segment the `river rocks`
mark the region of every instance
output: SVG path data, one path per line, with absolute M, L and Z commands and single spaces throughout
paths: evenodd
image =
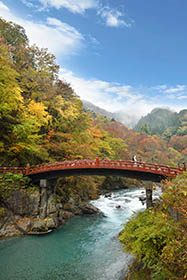
M 57 225 L 55 219 L 54 220 L 51 216 L 50 218 L 40 219 L 40 218 L 33 220 L 32 220 L 31 224 L 32 224 L 29 232 L 27 233 L 32 234 L 32 232 L 45 233 L 46 233 L 53 229 L 57 228 Z
M 63 198 L 64 193 L 58 193 L 58 198 L 57 200 L 56 188 L 48 184 L 45 186 L 37 189 L 32 187 L 16 189 L 4 200 L 2 206 L 0 203 L 0 237 L 18 236 L 28 234 L 44 234 L 56 229 L 66 221 L 75 215 L 87 215 L 100 214 L 101 212 L 94 206 L 86 202 L 83 202 L 83 198 L 79 194 L 78 192 L 74 192 L 70 195 L 64 199 Z M 62 198 L 63 199 L 59 199 L 61 194 Z
M 0 208 L 1 210 L 4 209 L 0 214 L 0 237 L 10 237 L 10 236 L 27 234 L 32 232 L 37 233 L 47 233 L 49 230 L 57 228 L 61 223 L 58 219 L 58 210 L 56 200 L 56 195 L 52 189 L 47 188 L 44 190 L 22 189 L 13 191 L 5 201 L 3 202 L 4 208 Z M 59 209 L 61 207 L 58 205 Z
M 64 220 L 71 219 L 69 218 L 73 217 L 74 214 L 71 212 L 62 210 L 61 212 L 60 212 Z
M 16 229 L 17 229 L 24 234 L 25 234 L 31 230 L 31 219 L 29 218 L 22 218 L 22 219 L 20 218 L 15 224 Z
M 66 220 L 71 219 L 69 218 L 73 217 L 74 214 L 71 212 L 65 211 L 62 209 L 61 208 L 58 212 L 58 221 L 60 225 L 64 224 Z
M 64 208 L 65 212 L 64 210 L 65 214 L 66 217 L 67 215 L 67 213 L 71 213 L 73 215 L 87 215 L 98 214 L 100 213 L 99 209 L 96 208 L 96 207 L 89 203 L 83 202 L 82 202 L 78 205 L 73 205 L 69 203 L 64 204 L 63 210 Z
M 144 196 L 140 196 L 139 199 L 142 203 L 143 206 L 146 201 L 146 197 Z
M 50 218 L 45 219 L 47 229 L 50 230 L 48 229 L 53 229 L 57 228 L 57 222 L 55 218 L 50 217 Z
M 3 219 L 1 217 L 0 222 L 0 239 L 4 238 L 5 237 L 11 237 L 15 235 L 22 235 L 18 229 L 17 230 L 10 216 L 9 216 Z
M 111 193 L 106 193 L 105 196 L 107 198 L 111 198 L 112 193 L 111 195 Z
M 75 213 L 77 209 L 77 208 L 78 207 L 73 204 L 69 203 L 65 203 L 63 206 L 63 208 L 65 211 L 69 211 L 70 212 Z
M 0 232 L 0 239 L 2 239 L 6 237 L 20 236 L 23 234 L 17 229 L 16 229 L 14 225 L 10 223 L 11 224 L 5 224 L 1 227 Z
M 97 214 L 101 214 L 101 211 L 97 208 L 91 204 L 89 203 L 82 203 L 80 207 L 80 208 L 82 212 L 82 214 L 90 215 Z
M 31 232 L 46 232 L 47 230 L 46 222 L 42 219 L 36 219 L 38 220 L 34 221 L 31 229 Z
M 18 216 L 15 216 L 10 210 L 6 209 L 5 209 L 4 213 L 5 214 L 0 216 L 0 239 L 6 237 L 11 237 L 16 235 L 18 236 L 24 234 L 15 226 L 15 222 L 19 220 Z

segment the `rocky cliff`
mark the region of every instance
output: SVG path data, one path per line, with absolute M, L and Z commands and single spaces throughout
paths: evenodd
M 63 203 L 57 199 L 56 191 L 56 187 L 52 186 L 47 186 L 46 188 L 28 187 L 19 186 L 19 185 L 13 181 L 8 183 L 8 186 L 4 185 L 4 191 L 1 190 L 0 201 L 0 238 L 9 237 L 17 235 L 32 234 L 42 234 L 47 233 L 57 228 L 61 225 L 68 219 L 74 215 L 78 215 L 91 214 L 99 213 L 98 209 L 88 203 L 84 202 L 81 198 L 70 196 L 66 202 L 67 203 Z

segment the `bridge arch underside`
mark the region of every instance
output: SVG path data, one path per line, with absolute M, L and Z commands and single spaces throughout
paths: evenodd
M 132 178 L 145 181 L 159 182 L 167 178 L 166 176 L 160 174 L 156 174 L 149 172 L 139 171 L 129 170 L 125 170 L 106 168 L 86 168 L 82 169 L 76 169 L 56 170 L 51 170 L 46 172 L 42 172 L 35 174 L 30 174 L 29 176 L 34 182 L 38 182 L 42 179 L 52 180 L 57 179 L 61 177 L 74 176 L 83 176 L 81 175 L 90 176 L 96 175 L 99 176 L 118 176 Z

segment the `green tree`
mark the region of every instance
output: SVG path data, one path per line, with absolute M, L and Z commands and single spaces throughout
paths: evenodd
M 10 161 L 14 164 L 25 164 L 29 160 L 26 158 L 33 158 L 34 154 L 37 157 L 41 152 L 41 148 L 38 147 L 40 136 L 38 133 L 40 130 L 40 128 L 48 123 L 49 117 L 45 110 L 45 106 L 41 103 L 37 103 L 33 100 L 27 104 L 21 94 L 21 89 L 17 80 L 19 75 L 13 68 L 12 61 L 9 54 L 8 49 L 4 44 L 1 44 L 0 49 L 0 93 L 1 91 L 0 100 L 0 123 L 1 129 L 0 144 L 1 150 L 2 164 L 5 162 Z
M 140 131 L 142 133 L 150 134 L 150 130 L 148 125 L 146 123 L 142 125 Z
M 17 47 L 21 45 L 28 45 L 28 39 L 25 32 L 24 28 L 17 24 L 12 22 L 8 22 L 1 18 L 0 19 L 0 37 L 5 39 L 6 44 L 9 46 L 14 47 L 11 49 L 15 49 Z

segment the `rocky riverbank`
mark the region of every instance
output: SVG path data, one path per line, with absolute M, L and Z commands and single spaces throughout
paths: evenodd
M 135 186 L 136 182 L 116 177 L 88 177 L 82 176 L 62 178 L 54 185 L 50 185 L 50 184 L 43 188 L 36 186 L 34 186 L 29 182 L 27 177 L 23 177 L 19 174 L 9 174 L 5 175 L 0 175 L 0 238 L 24 235 L 25 234 L 45 234 L 57 228 L 65 223 L 70 218 L 75 215 L 85 215 L 100 214 L 99 210 L 95 207 L 87 202 L 89 199 L 97 199 L 101 193 L 103 194 L 113 189 L 127 188 L 130 183 Z
M 57 202 L 57 198 L 55 193 L 52 190 L 48 189 L 45 197 L 41 197 L 43 194 L 38 190 L 31 190 L 27 191 L 20 189 L 12 192 L 7 199 L 1 202 L 0 223 L 0 239 L 15 236 L 19 236 L 27 234 L 45 234 L 57 228 L 63 224 L 70 218 L 75 215 L 83 215 L 100 214 L 99 210 L 95 207 L 87 202 L 79 201 L 79 203 L 75 202 L 72 197 L 68 204 L 64 204 Z

